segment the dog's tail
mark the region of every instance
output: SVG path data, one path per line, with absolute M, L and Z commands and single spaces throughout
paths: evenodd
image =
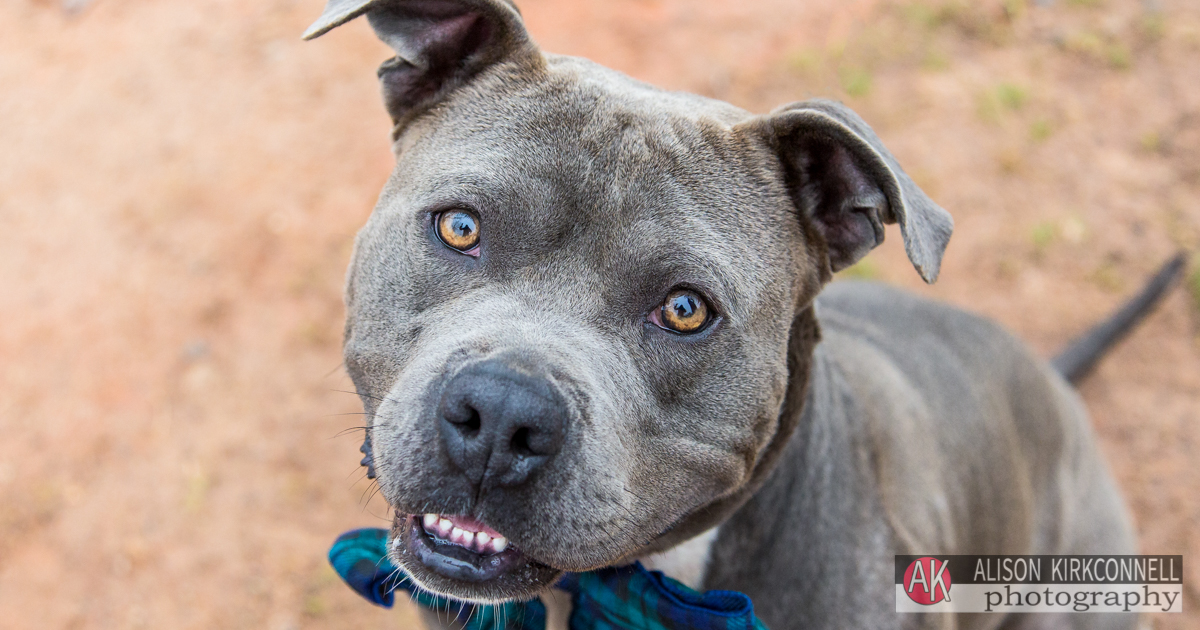
M 1071 383 L 1076 384 L 1086 376 L 1102 356 L 1135 327 L 1154 307 L 1182 275 L 1188 259 L 1187 252 L 1180 252 L 1164 265 L 1139 293 L 1103 322 L 1097 324 L 1080 337 L 1071 342 L 1066 348 L 1051 360 L 1052 366 Z

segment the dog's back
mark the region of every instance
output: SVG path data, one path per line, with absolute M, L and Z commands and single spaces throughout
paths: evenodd
M 889 405 L 870 405 L 869 428 L 873 437 L 885 501 L 926 502 L 925 519 L 913 519 L 913 510 L 904 511 L 907 523 L 894 523 L 909 552 L 924 553 L 932 544 L 944 553 L 1043 554 L 1134 553 L 1128 518 L 1106 465 L 1098 456 L 1087 415 L 1077 394 L 1056 371 L 1000 326 L 981 317 L 886 286 L 866 283 L 834 283 L 817 300 L 827 356 L 842 372 L 855 396 L 888 396 Z M 919 477 L 929 483 L 921 489 L 942 488 L 943 496 L 911 496 L 912 479 Z M 976 473 L 964 480 L 960 471 Z

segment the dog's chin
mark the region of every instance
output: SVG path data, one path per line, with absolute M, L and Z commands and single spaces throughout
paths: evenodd
M 491 604 L 507 601 L 532 599 L 560 578 L 562 571 L 529 558 L 505 539 L 485 536 L 482 540 L 469 538 L 457 531 L 450 533 L 436 524 L 426 527 L 427 520 L 420 516 L 396 512 L 391 533 L 391 556 L 418 586 L 434 593 L 469 602 Z M 473 529 L 495 533 L 481 525 Z

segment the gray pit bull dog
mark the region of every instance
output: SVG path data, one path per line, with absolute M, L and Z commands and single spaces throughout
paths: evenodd
M 890 288 L 829 280 L 882 242 L 886 224 L 898 223 L 909 259 L 926 282 L 934 282 L 952 229 L 951 217 L 916 186 L 864 121 L 839 103 L 811 99 L 756 116 L 723 102 L 654 88 L 583 59 L 543 53 L 528 36 L 517 8 L 505 0 L 333 0 L 305 36 L 311 39 L 365 13 L 376 34 L 398 53 L 378 70 L 393 124 L 395 169 L 357 242 L 346 288 L 345 360 L 370 419 L 365 461 L 395 512 L 393 558 L 424 589 L 482 603 L 538 597 L 563 573 L 643 560 L 698 588 L 738 590 L 749 595 L 771 629 L 1131 627 L 1133 616 L 898 615 L 894 611 L 893 554 L 1129 554 L 1136 548 L 1126 508 L 1096 448 L 1084 409 L 1065 378 L 991 322 Z

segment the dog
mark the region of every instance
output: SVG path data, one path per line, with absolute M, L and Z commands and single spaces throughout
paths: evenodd
M 583 59 L 543 53 L 530 38 L 517 8 L 505 0 L 331 0 L 306 39 L 362 16 L 397 54 L 377 71 L 393 128 L 395 168 L 356 243 L 346 285 L 345 364 L 370 419 L 363 461 L 394 512 L 392 560 L 424 589 L 466 601 L 488 603 L 544 596 L 561 575 L 640 560 L 696 588 L 741 590 L 769 628 L 1133 628 L 1135 615 L 901 615 L 894 612 L 893 556 L 897 554 L 1133 554 L 1137 546 L 1126 507 L 1097 448 L 1084 407 L 1064 376 L 990 321 L 882 285 L 829 281 L 882 242 L 886 224 L 897 223 L 911 264 L 926 282 L 934 283 L 953 228 L 951 217 L 914 184 L 869 126 L 851 110 L 831 100 L 807 100 L 758 116 L 718 100 L 658 89 Z M 1094 361 L 1135 317 L 1084 346 L 1066 373 Z

